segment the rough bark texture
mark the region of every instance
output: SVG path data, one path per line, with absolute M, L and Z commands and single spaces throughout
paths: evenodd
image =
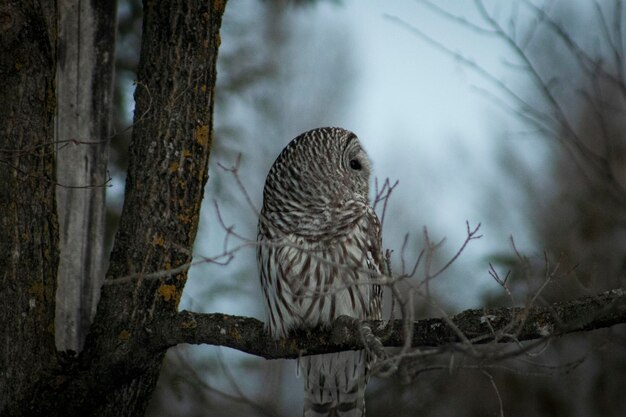
M 2 400 L 0 412 L 3 416 L 110 416 L 142 416 L 157 379 L 165 348 L 152 349 L 149 341 L 160 317 L 175 313 L 186 278 L 186 269 L 160 280 L 137 279 L 104 287 L 92 327 L 79 358 L 63 353 L 57 365 L 54 344 L 54 295 L 58 258 L 58 240 L 54 193 L 54 147 L 34 147 L 42 143 L 53 144 L 54 86 L 55 53 L 50 38 L 45 17 L 56 23 L 56 13 L 36 3 L 30 6 L 14 1 L 0 10 L 0 26 L 3 32 L 1 74 L 12 87 L 0 92 L 8 105 L 2 107 L 2 148 L 22 150 L 2 153 L 2 177 L 10 179 L 0 185 L 3 220 L 1 225 L 3 236 L 0 270 L 3 274 L 1 318 L 11 326 L 3 333 L 1 374 Z M 173 269 L 190 261 L 204 188 L 212 137 L 213 92 L 215 84 L 219 30 L 225 2 L 199 0 L 145 1 L 142 48 L 136 95 L 136 113 L 126 191 L 126 199 L 107 274 L 110 278 Z
M 54 301 L 56 274 L 58 263 L 58 230 L 55 202 L 53 127 L 55 108 L 54 76 L 55 36 L 54 2 L 2 1 L 0 6 L 0 121 L 0 320 L 2 327 L 0 346 L 0 410 L 4 409 L 8 401 L 29 387 L 34 379 L 55 362 L 54 329 Z
M 96 308 L 101 285 L 104 278 L 105 190 L 113 80 L 116 9 L 116 1 L 92 1 L 64 0 L 58 2 L 59 24 L 57 76 L 57 113 L 56 126 L 57 160 L 57 201 L 60 230 L 60 257 L 56 298 L 56 343 L 59 350 L 80 351 Z
M 553 337 L 575 332 L 598 329 L 626 323 L 626 291 L 619 289 L 600 294 L 542 307 L 524 308 L 498 308 L 467 310 L 449 318 L 430 318 L 412 322 L 411 347 L 436 347 L 469 341 L 473 344 L 498 343 L 508 343 Z M 338 321 L 329 329 L 319 328 L 295 332 L 288 338 L 276 342 L 265 333 L 263 323 L 253 318 L 216 314 L 203 314 L 183 311 L 177 314 L 162 318 L 164 322 L 152 339 L 152 345 L 173 346 L 181 343 L 206 344 L 225 346 L 268 359 L 295 358 L 304 355 L 328 353 L 351 349 L 356 350 L 363 348 L 360 322 L 356 320 Z M 385 323 L 372 321 L 369 326 L 384 346 L 391 347 L 405 346 L 406 333 L 404 320 L 395 320 Z
M 145 1 L 143 31 L 136 92 L 135 120 L 126 185 L 124 206 L 110 261 L 107 278 L 172 269 L 189 262 L 198 224 L 200 206 L 206 181 L 209 153 L 211 147 L 213 100 L 219 32 L 225 2 L 198 0 L 178 0 L 174 1 Z M 124 284 L 104 286 L 94 323 L 85 347 L 85 357 L 107 358 L 107 367 L 118 374 L 112 385 L 104 387 L 107 391 L 106 400 L 96 406 L 91 402 L 91 414 L 101 416 L 135 416 L 143 413 L 158 377 L 164 350 L 145 355 L 148 341 L 160 317 L 176 311 L 187 275 L 185 271 L 160 280 L 137 280 Z

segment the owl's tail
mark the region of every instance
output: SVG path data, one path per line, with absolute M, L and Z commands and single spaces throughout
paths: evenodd
M 331 416 L 350 417 L 365 417 L 365 389 L 367 381 L 366 366 L 366 351 L 348 351 L 336 353 L 306 357 L 301 360 L 301 364 L 305 380 L 304 409 L 304 417 L 327 417 Z

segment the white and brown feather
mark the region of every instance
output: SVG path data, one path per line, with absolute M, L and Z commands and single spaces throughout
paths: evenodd
M 291 329 L 328 324 L 341 315 L 362 319 L 381 319 L 381 289 L 375 282 L 382 265 L 380 226 L 378 219 L 368 201 L 370 163 L 356 136 L 351 132 L 337 128 L 322 128 L 307 132 L 293 140 L 281 153 L 270 170 L 265 184 L 263 208 L 260 215 L 257 254 L 264 299 L 266 303 L 267 325 L 270 334 L 276 339 L 286 336 Z M 363 393 L 366 377 L 366 358 L 364 352 L 343 352 L 338 354 L 314 356 L 302 361 L 307 379 L 305 383 L 305 415 L 364 415 Z

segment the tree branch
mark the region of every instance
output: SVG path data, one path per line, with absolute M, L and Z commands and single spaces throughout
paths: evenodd
M 291 358 L 307 355 L 359 349 L 363 348 L 360 331 L 360 322 L 347 320 L 335 322 L 331 328 L 318 328 L 294 331 L 287 339 L 275 341 L 268 336 L 261 321 L 253 318 L 214 313 L 208 314 L 184 311 L 165 317 L 158 324 L 159 331 L 156 344 L 163 349 L 182 343 L 215 345 L 228 347 L 268 359 Z M 527 308 L 521 307 L 466 310 L 452 317 L 451 321 L 473 344 L 506 343 L 546 338 L 581 331 L 588 331 L 626 323 L 626 292 L 620 288 L 593 296 L 585 297 L 540 307 Z M 456 333 L 443 318 L 431 318 L 414 321 L 411 346 L 424 346 L 435 347 L 462 342 Z M 369 322 L 373 332 L 386 347 L 401 347 L 404 343 L 403 320 L 393 320 L 387 323 L 374 321 Z

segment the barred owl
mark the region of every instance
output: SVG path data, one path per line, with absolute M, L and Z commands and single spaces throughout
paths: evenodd
M 291 329 L 328 324 L 341 315 L 362 319 L 381 319 L 381 287 L 373 284 L 376 275 L 371 271 L 380 272 L 382 259 L 381 250 L 380 223 L 368 199 L 370 162 L 355 133 L 339 128 L 319 128 L 304 133 L 292 140 L 277 158 L 267 176 L 263 196 L 263 205 L 259 222 L 257 256 L 266 308 L 266 323 L 269 333 L 276 339 L 286 336 Z M 301 362 L 305 383 L 304 416 L 364 416 L 364 398 L 368 359 L 364 350 L 304 357 Z

